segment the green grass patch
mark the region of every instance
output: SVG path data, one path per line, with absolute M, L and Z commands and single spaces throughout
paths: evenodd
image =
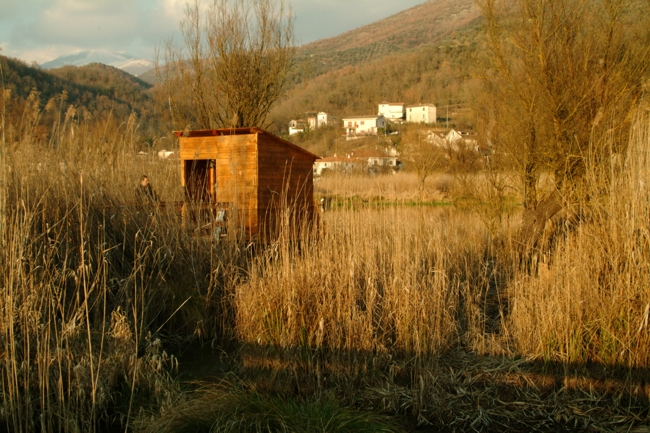
M 238 385 L 227 384 L 208 387 L 195 392 L 185 400 L 177 403 L 157 420 L 140 420 L 135 430 L 142 432 L 177 433 L 278 432 L 294 433 L 335 432 L 401 432 L 386 415 L 364 411 L 342 405 L 333 396 L 323 396 L 317 400 L 309 401 L 298 398 L 290 398 L 262 393 L 254 389 L 245 389 Z

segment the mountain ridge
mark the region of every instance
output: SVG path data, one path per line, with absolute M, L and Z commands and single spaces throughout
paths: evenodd
M 92 49 L 79 51 L 61 56 L 42 64 L 41 68 L 47 70 L 54 69 L 66 66 L 83 66 L 94 63 L 100 63 L 117 68 L 136 76 L 140 75 L 154 67 L 154 63 L 150 60 L 139 58 L 123 53 L 118 53 L 102 49 Z
M 467 24 L 480 16 L 480 10 L 473 0 L 429 0 L 425 2 L 370 24 L 351 30 L 330 38 L 321 39 L 303 45 L 300 49 L 310 52 L 315 52 L 334 49 L 338 50 L 356 48 L 363 46 L 363 42 L 370 38 L 376 42 L 386 40 L 397 47 L 404 49 L 420 45 L 424 42 L 430 42 L 450 33 L 456 28 Z M 429 30 L 425 24 L 428 20 L 433 20 L 433 25 Z
M 359 64 L 397 53 L 411 51 L 441 40 L 457 30 L 469 25 L 481 16 L 480 9 L 473 0 L 430 0 L 426 2 L 370 24 L 345 32 L 335 37 L 318 40 L 299 47 L 297 51 L 298 62 L 310 62 L 310 76 L 314 77 L 338 69 Z

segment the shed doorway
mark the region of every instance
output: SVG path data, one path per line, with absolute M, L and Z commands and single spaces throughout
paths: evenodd
M 216 194 L 217 190 L 216 185 L 217 181 L 216 174 L 216 160 L 212 159 L 199 159 L 195 160 L 186 160 L 184 169 L 185 177 L 185 193 L 188 201 L 196 203 L 217 202 Z

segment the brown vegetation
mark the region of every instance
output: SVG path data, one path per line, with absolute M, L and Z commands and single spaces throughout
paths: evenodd
M 468 428 L 477 419 L 487 430 L 503 424 L 528 428 L 572 422 L 606 428 L 615 414 L 624 428 L 639 422 L 647 396 L 642 379 L 650 351 L 647 324 L 647 217 L 650 205 L 643 180 L 648 176 L 647 122 L 640 120 L 623 163 L 597 202 L 590 201 L 591 216 L 576 230 L 551 240 L 556 244 L 533 274 L 518 265 L 515 243 L 518 217 L 503 218 L 491 234 L 480 217 L 451 208 L 411 207 L 339 208 L 323 215 L 324 228 L 318 237 L 304 237 L 300 243 L 277 243 L 254 254 L 234 238 L 216 243 L 184 231 L 173 206 L 153 211 L 134 205 L 130 194 L 143 172 L 148 174 L 161 198 L 170 204 L 182 197 L 176 164 L 135 158 L 130 136 L 135 126 L 123 129 L 90 123 L 85 130 L 73 119 L 62 131 L 56 152 L 30 140 L 3 148 L 2 293 L 5 305 L 0 330 L 3 346 L 1 361 L 5 420 L 14 430 L 41 428 L 64 431 L 101 429 L 109 423 L 130 423 L 147 404 L 165 409 L 180 394 L 169 375 L 176 360 L 164 351 L 182 347 L 199 338 L 217 343 L 226 337 L 238 345 L 231 355 L 245 361 L 237 374 L 255 381 L 261 391 L 313 398 L 325 391 L 335 393 L 340 401 L 385 410 L 441 426 L 454 422 Z M 406 174 L 359 178 L 331 177 L 315 183 L 320 194 L 363 191 L 392 201 L 418 189 L 416 176 Z M 621 372 L 613 376 L 588 369 L 588 363 Z M 546 361 L 547 373 L 517 358 Z M 110 140 L 107 148 L 92 145 L 102 136 Z M 438 177 L 427 188 L 444 189 Z M 467 350 L 487 358 L 461 355 Z M 457 394 L 459 387 L 470 390 L 465 396 Z M 614 385 L 599 385 L 604 377 Z M 578 399 L 583 390 L 591 397 Z M 613 403 L 624 398 L 626 406 Z
M 156 73 L 164 96 L 163 101 L 170 113 L 172 126 L 177 129 L 203 129 L 233 127 L 265 127 L 265 117 L 275 102 L 285 94 L 287 76 L 292 65 L 295 49 L 293 45 L 293 19 L 290 12 L 285 10 L 284 3 L 267 0 L 238 0 L 234 2 L 223 0 L 214 0 L 211 6 L 203 12 L 198 1 L 187 5 L 181 25 L 184 47 L 177 47 L 172 39 L 166 42 L 161 59 L 157 59 Z
M 300 47 L 297 53 L 298 58 L 311 64 L 312 77 L 346 66 L 351 66 L 370 61 L 395 53 L 419 48 L 424 45 L 431 45 L 448 36 L 453 32 L 470 24 L 480 16 L 480 10 L 472 0 L 439 0 L 426 2 L 387 18 L 345 33 L 335 37 L 313 42 Z
M 576 149 L 547 129 L 537 142 L 545 151 L 566 143 L 539 174 L 534 186 L 545 194 L 561 194 L 563 218 L 536 220 L 536 241 L 521 249 L 521 224 L 528 216 L 511 202 L 522 202 L 521 166 L 502 159 L 513 155 L 498 151 L 469 170 L 460 161 L 450 173 L 427 176 L 422 183 L 414 172 L 371 176 L 327 176 L 314 183 L 315 193 L 341 202 L 322 214 L 320 231 L 302 230 L 298 239 L 287 235 L 268 245 L 254 245 L 232 236 L 216 239 L 183 228 L 175 205 L 183 200 L 177 163 L 136 156 L 139 139 L 138 116 L 87 118 L 60 98 L 42 108 L 35 92 L 17 110 L 11 94 L 3 90 L 0 177 L 0 377 L 3 392 L 0 419 L 10 431 L 94 431 L 161 428 L 173 429 L 254 430 L 273 421 L 297 431 L 314 428 L 310 420 L 368 420 L 347 406 L 398 416 L 404 428 L 428 425 L 435 429 L 501 431 L 505 429 L 625 431 L 648 425 L 650 330 L 650 193 L 650 117 L 635 101 L 632 84 L 602 112 L 622 104 L 629 116 L 627 137 L 615 130 L 601 130 L 590 110 L 576 125 L 592 120 L 588 141 L 582 141 L 584 130 L 574 131 Z M 175 377 L 178 359 L 172 355 L 196 343 L 214 347 L 228 369 L 226 383 L 190 394 Z M 134 189 L 142 174 L 147 174 L 163 203 L 153 206 L 137 203 Z M 456 206 L 432 207 L 421 202 L 450 198 Z M 313 411 L 335 407 L 344 415 L 316 417 Z M 579 165 L 558 163 L 579 155 Z M 45 126 L 44 111 L 53 117 Z M 284 234 L 296 228 L 284 224 Z
M 6 101 L 6 116 L 18 119 L 22 118 L 24 109 L 31 110 L 35 103 L 39 107 L 50 105 L 46 113 L 42 113 L 44 132 L 51 126 L 55 118 L 72 105 L 78 113 L 84 111 L 86 116 L 104 120 L 111 116 L 117 119 L 127 118 L 133 112 L 140 118 L 140 129 L 145 137 L 152 137 L 158 132 L 159 124 L 151 89 L 151 85 L 118 69 L 106 65 L 94 64 L 79 67 L 71 66 L 45 71 L 29 66 L 18 60 L 0 56 L 0 66 L 4 88 L 10 94 Z M 53 114 L 54 108 L 60 113 Z
M 521 175 L 525 207 L 534 209 L 544 198 L 537 193 L 537 184 L 542 173 L 552 172 L 557 190 L 564 200 L 570 201 L 583 181 L 588 158 L 595 164 L 609 164 L 613 156 L 625 152 L 632 115 L 643 92 L 648 75 L 650 27 L 647 17 L 650 11 L 641 2 L 618 0 L 598 2 L 567 1 L 563 2 L 518 0 L 514 2 L 493 0 L 479 2 L 487 22 L 486 38 L 487 58 L 485 77 L 488 84 L 489 99 L 488 129 L 497 150 L 510 156 L 510 162 Z

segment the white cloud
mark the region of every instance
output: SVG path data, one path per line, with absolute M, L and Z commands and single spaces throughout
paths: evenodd
M 151 58 L 155 47 L 175 32 L 184 6 L 184 0 L 36 0 L 28 4 L 15 1 L 7 2 L 0 2 L 0 41 L 3 45 L 3 54 L 41 63 L 63 54 L 67 54 L 76 50 L 102 48 L 130 53 L 134 55 Z
M 170 17 L 180 18 L 184 11 L 186 3 L 184 0 L 162 0 L 162 8 L 166 14 Z
M 173 35 L 177 35 L 180 21 L 184 14 L 186 0 L 0 0 L 0 44 L 3 48 L 2 54 L 42 63 L 60 55 L 84 49 L 108 49 L 148 58 L 153 58 L 154 48 Z M 298 43 L 306 43 L 317 39 L 334 36 L 348 30 L 367 24 L 423 2 L 423 0 L 305 0 L 293 0 L 292 5 L 297 19 L 295 24 Z M 211 0 L 203 0 L 205 4 Z

